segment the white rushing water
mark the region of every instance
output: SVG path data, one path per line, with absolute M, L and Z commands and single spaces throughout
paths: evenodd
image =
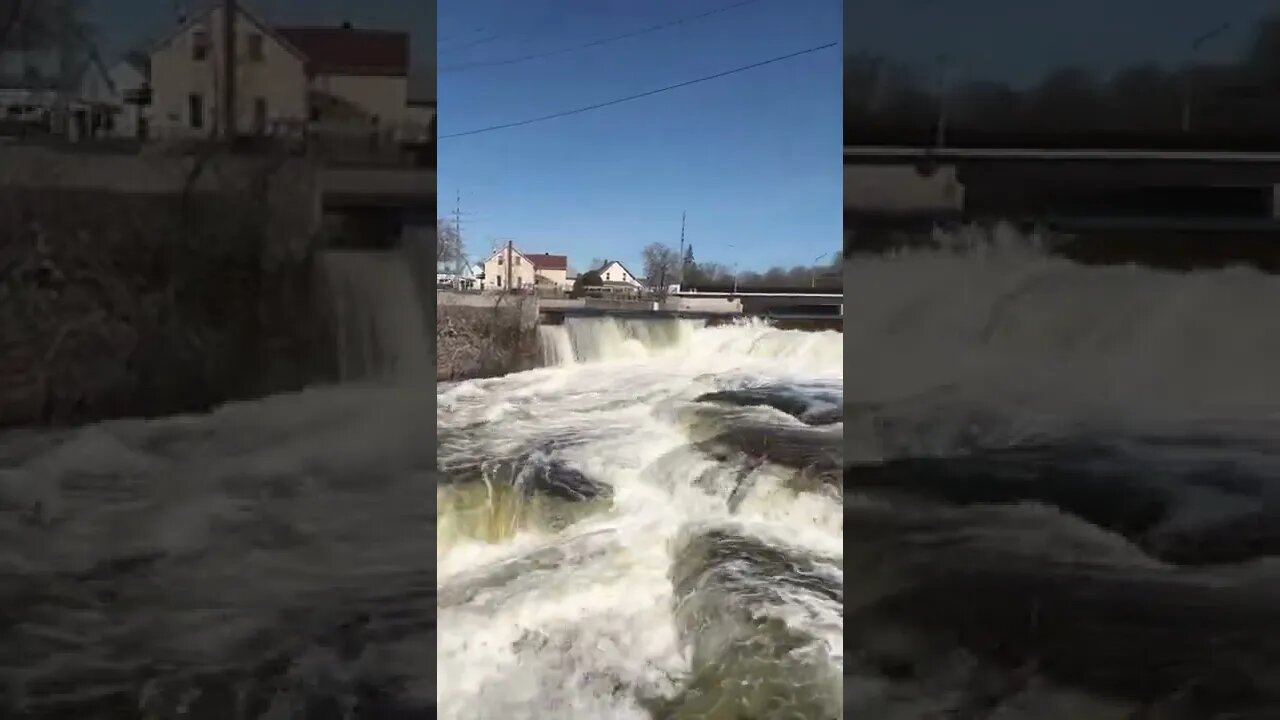
M 807 428 L 801 421 L 770 408 L 721 409 L 706 423 L 693 399 L 709 391 L 766 385 L 787 387 L 816 405 L 839 403 L 843 348 L 839 333 L 781 331 L 759 323 L 708 327 L 693 321 L 570 320 L 565 326 L 541 328 L 544 356 L 556 366 L 494 379 L 457 383 L 438 394 L 442 469 L 458 478 L 438 494 L 439 717 L 463 718 L 650 718 L 654 702 L 671 701 L 670 718 L 717 717 L 711 703 L 742 712 L 816 712 L 805 708 L 839 708 L 842 620 L 839 599 L 786 581 L 786 564 L 753 576 L 752 563 L 770 563 L 766 552 L 698 571 L 699 553 L 732 552 L 734 541 L 802 558 L 829 587 L 841 584 L 841 507 L 837 493 L 799 492 L 786 486 L 795 473 L 767 462 L 750 471 L 750 488 L 737 503 L 728 500 L 742 484 L 742 465 L 714 458 L 689 446 L 717 428 L 759 422 L 770 428 Z M 604 502 L 567 502 L 503 493 L 503 479 L 519 488 L 530 468 L 563 468 L 613 489 Z M 730 659 L 725 641 L 770 633 L 801 637 L 788 653 L 775 647 L 750 661 L 768 667 L 763 683 L 747 661 Z M 502 474 L 496 461 L 506 458 L 519 466 L 516 478 Z M 760 697 L 750 698 L 747 689 L 728 685 L 752 680 Z M 839 423 L 822 429 L 838 447 Z M 781 629 L 749 630 L 772 617 Z
M 1178 273 L 1133 266 L 1086 267 L 1046 253 L 1037 240 L 1001 230 L 991 242 L 960 243 L 945 250 L 921 250 L 853 261 L 846 272 L 845 311 L 852 372 L 846 380 L 849 401 L 897 408 L 920 419 L 932 417 L 942 443 L 949 441 L 942 417 L 947 407 L 983 408 L 1023 420 L 1026 432 L 1037 432 L 1039 420 L 1154 429 L 1160 425 L 1202 421 L 1267 423 L 1276 418 L 1276 398 L 1280 398 L 1280 375 L 1275 371 L 1280 345 L 1280 278 L 1246 268 Z M 850 442 L 865 440 L 865 428 L 851 427 Z
M 1280 716 L 1280 645 L 1240 630 L 1280 622 L 1276 557 L 1280 555 L 1280 380 L 1280 278 L 1243 267 L 1180 273 L 1127 265 L 1088 267 L 1054 256 L 1036 239 L 1001 231 L 954 236 L 948 246 L 854 259 L 845 273 L 845 323 L 849 370 L 845 382 L 845 541 L 857 563 L 850 569 L 846 709 L 853 716 L 906 719 L 923 717 L 1078 718 Z
M 0 674 L 0 717 L 130 718 L 429 717 L 435 701 L 434 568 L 430 552 L 436 447 L 430 442 L 435 415 L 430 337 L 422 326 L 422 302 L 407 265 L 398 253 L 332 253 L 322 258 L 344 344 L 339 350 L 345 374 L 358 382 L 224 405 L 207 414 L 107 421 L 81 428 L 16 431 L 0 435 Z
M 423 316 L 418 287 L 403 251 L 381 251 L 331 250 L 320 255 L 320 264 L 329 288 L 336 335 L 340 377 L 344 380 L 385 379 L 410 380 L 434 378 L 434 359 L 429 329 Z

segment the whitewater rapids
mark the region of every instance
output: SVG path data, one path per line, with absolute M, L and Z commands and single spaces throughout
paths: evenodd
M 838 488 L 843 345 L 839 333 L 782 331 L 760 323 L 706 327 L 695 321 L 571 319 L 563 326 L 541 328 L 546 368 L 498 378 L 456 383 L 438 393 L 441 469 L 449 479 L 439 490 L 437 533 L 439 592 L 439 716 L 453 720 L 497 718 L 561 719 L 763 717 L 840 717 L 842 647 L 842 512 Z M 788 439 L 793 453 L 776 454 L 768 440 Z
M 1265 628 L 1280 626 L 1280 319 L 1280 278 L 1243 268 L 1177 273 L 1132 266 L 1085 267 L 1047 253 L 1047 241 L 1002 231 L 986 237 L 956 237 L 951 245 L 853 260 L 844 275 L 846 322 L 844 540 L 854 562 L 847 570 L 845 711 L 855 718 L 955 717 L 1052 720 L 1158 718 L 1280 718 L 1280 640 Z

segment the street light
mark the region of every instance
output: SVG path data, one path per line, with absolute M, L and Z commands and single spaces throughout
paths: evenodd
M 815 257 L 811 264 L 811 289 L 816 288 L 816 270 L 818 262 L 824 258 L 834 254 L 831 252 L 827 252 Z
M 1191 61 L 1186 70 L 1182 108 L 1181 125 L 1181 132 L 1186 133 L 1190 132 L 1193 95 L 1194 75 L 1197 55 L 1200 49 L 1205 43 L 1230 29 L 1231 23 L 1227 22 L 1196 37 L 1191 44 Z
M 736 296 L 738 280 L 738 261 L 736 260 L 732 263 L 733 271 L 733 284 L 732 295 Z M 735 245 L 733 244 L 726 244 L 726 247 L 732 250 L 736 250 Z

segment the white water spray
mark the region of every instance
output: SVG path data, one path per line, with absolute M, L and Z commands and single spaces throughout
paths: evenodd
M 340 377 L 344 380 L 376 379 L 415 380 L 433 377 L 435 361 L 416 281 L 404 256 L 399 251 L 329 251 L 322 254 L 321 262 L 330 293 L 338 345 Z
M 741 503 L 731 508 L 729 498 L 740 483 L 740 466 L 722 463 L 693 449 L 682 409 L 704 392 L 768 383 L 840 392 L 842 336 L 779 330 L 758 322 L 705 328 L 698 321 L 591 319 L 541 329 L 544 356 L 551 367 L 499 378 L 455 384 L 438 394 L 441 466 L 450 472 L 482 459 L 534 457 L 553 461 L 613 488 L 611 501 L 555 531 L 543 523 L 525 523 L 510 533 L 512 517 L 490 517 L 502 526 L 469 539 L 456 533 L 463 520 L 442 515 L 437 526 L 451 535 L 438 543 L 440 718 L 649 719 L 643 698 L 670 698 L 681 690 L 673 681 L 693 671 L 687 638 L 677 628 L 671 573 L 684 537 L 718 529 L 821 561 L 823 572 L 840 574 L 829 558 L 841 557 L 841 504 L 837 498 L 787 489 L 788 471 L 766 464 L 757 468 Z M 823 598 L 783 591 L 776 604 L 742 607 L 743 611 L 777 617 L 810 642 L 806 654 L 825 670 L 811 675 L 810 696 L 838 699 L 842 624 L 839 604 Z M 468 491 L 477 507 L 491 508 L 486 476 L 474 488 L 442 488 L 438 506 L 460 508 Z M 769 408 L 738 408 L 739 415 L 784 427 L 804 427 L 800 422 Z

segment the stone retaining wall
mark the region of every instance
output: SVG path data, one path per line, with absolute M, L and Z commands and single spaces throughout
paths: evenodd
M 540 364 L 540 348 L 538 342 L 536 305 L 531 298 L 509 295 L 505 296 L 483 296 L 484 303 L 453 304 L 439 299 L 436 308 L 437 381 L 453 381 L 495 376 L 531 369 Z
M 315 209 L 306 170 L 273 168 L 260 176 L 246 175 L 193 194 L 118 192 L 71 183 L 0 178 L 0 427 L 87 422 L 112 417 L 200 411 L 222 402 L 295 389 L 333 376 L 331 341 L 325 319 L 316 309 L 317 295 L 308 234 Z M 43 178 L 67 177 L 53 168 Z

